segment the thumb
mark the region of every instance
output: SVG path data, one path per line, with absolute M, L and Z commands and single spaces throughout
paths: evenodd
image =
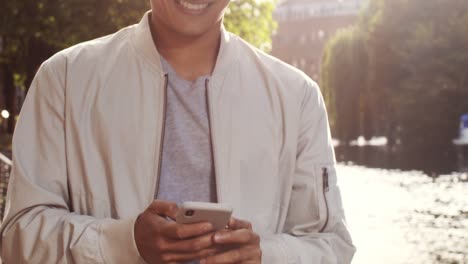
M 174 220 L 178 211 L 178 207 L 176 203 L 167 201 L 159 200 L 154 200 L 151 204 L 148 209 L 152 212 L 160 216 L 164 217 L 168 217 Z

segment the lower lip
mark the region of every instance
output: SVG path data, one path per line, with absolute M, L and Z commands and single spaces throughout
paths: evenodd
M 195 15 L 199 15 L 203 13 L 209 8 L 212 3 L 209 3 L 205 8 L 197 10 L 191 9 L 189 9 L 185 7 L 177 0 L 175 0 L 177 6 L 184 12 L 188 14 Z

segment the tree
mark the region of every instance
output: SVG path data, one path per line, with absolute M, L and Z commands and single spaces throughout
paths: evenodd
M 458 119 L 461 114 L 468 111 L 468 84 L 466 80 L 468 75 L 468 33 L 466 29 L 468 25 L 468 3 L 464 1 L 456 1 L 444 2 L 435 0 L 425 1 L 418 0 L 406 3 L 400 2 L 405 8 L 400 14 L 402 20 L 406 22 L 405 30 L 393 28 L 392 32 L 400 32 L 402 39 L 392 49 L 399 62 L 400 78 L 390 102 L 396 106 L 394 110 L 396 119 L 402 128 L 401 139 L 408 156 L 420 155 L 424 152 L 421 163 L 438 164 L 442 156 L 453 157 L 449 159 L 455 160 L 451 140 L 457 136 L 458 129 Z
M 148 5 L 147 1 L 136 1 L 124 0 L 116 1 L 102 0 L 98 1 L 88 0 L 70 0 L 66 1 L 54 0 L 46 0 L 34 1 L 19 0 L 15 1 L 7 1 L 0 10 L 1 23 L 0 34 L 3 44 L 0 56 L 0 64 L 5 76 L 4 91 L 6 106 L 12 117 L 9 121 L 8 131 L 12 134 L 15 123 L 15 117 L 20 107 L 17 103 L 16 97 L 17 89 L 27 90 L 39 65 L 46 59 L 56 52 L 78 42 L 86 40 L 115 31 L 125 24 L 135 23 L 140 15 L 140 11 L 147 9 Z
M 4 3 L 0 9 L 0 38 L 3 43 L 0 55 L 0 68 L 4 75 L 4 92 L 6 100 L 6 107 L 13 117 L 18 113 L 20 106 L 15 104 L 17 89 L 27 90 L 39 65 L 49 57 L 58 51 L 77 43 L 112 33 L 125 26 L 136 23 L 140 20 L 143 13 L 150 8 L 148 0 L 43 0 L 34 1 L 24 0 L 15 0 Z M 266 50 L 271 46 L 270 36 L 275 26 L 272 17 L 273 1 L 239 0 L 231 3 L 226 14 L 225 24 L 227 29 L 239 35 L 256 46 Z M 14 118 L 10 118 L 9 131 L 12 134 L 14 127 Z
M 342 141 L 347 143 L 360 135 L 361 125 L 362 109 L 365 105 L 363 92 L 365 88 L 367 68 L 367 56 L 364 47 L 364 42 L 363 35 L 359 33 L 359 29 L 355 27 L 351 27 L 345 29 L 339 30 L 335 36 L 331 38 L 326 46 L 325 52 L 322 61 L 321 84 L 323 93 L 330 113 L 332 130 L 334 135 Z
M 345 33 L 340 32 L 336 38 L 328 43 L 322 76 L 325 81 L 326 94 L 332 94 L 331 109 L 344 108 L 354 112 L 357 108 L 337 99 L 339 93 L 343 94 L 343 99 L 348 97 L 347 91 L 343 91 L 342 79 L 353 75 L 362 76 L 361 67 L 348 69 L 348 74 L 344 71 L 350 64 L 349 60 L 353 60 L 355 65 L 361 65 L 360 56 L 349 57 L 359 52 L 350 47 L 353 39 L 361 39 L 362 48 L 366 50 L 367 62 L 363 78 L 359 77 L 364 87 L 357 100 L 353 96 L 346 100 L 361 104 L 360 119 L 364 121 L 359 132 L 370 135 L 382 135 L 388 137 L 390 144 L 400 142 L 402 160 L 407 160 L 417 157 L 421 163 L 438 165 L 443 155 L 455 161 L 452 141 L 457 135 L 458 119 L 461 114 L 468 111 L 468 48 L 468 2 L 463 0 L 444 1 L 440 0 L 371 0 L 366 9 L 361 13 L 357 29 Z M 345 124 L 351 113 L 337 111 L 332 117 L 336 127 L 348 130 L 344 134 L 355 134 L 355 128 Z M 340 66 L 330 66 L 334 62 Z
M 226 12 L 224 24 L 227 30 L 240 36 L 255 46 L 265 51 L 269 51 L 271 48 L 271 36 L 273 31 L 276 27 L 276 24 L 272 16 L 275 3 L 273 0 L 268 1 L 248 0 L 238 0 L 231 2 L 229 7 Z

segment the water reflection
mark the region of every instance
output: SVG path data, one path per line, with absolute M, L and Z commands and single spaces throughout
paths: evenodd
M 408 170 L 419 170 L 433 176 L 441 174 L 447 174 L 456 171 L 462 170 L 466 163 L 463 159 L 468 158 L 468 147 L 460 148 L 458 152 L 456 147 L 448 149 L 425 149 L 403 152 L 396 147 L 382 146 L 374 146 L 366 145 L 362 146 L 354 145 L 339 145 L 335 147 L 336 157 L 339 162 L 351 162 L 355 164 L 373 168 L 395 169 Z M 463 155 L 458 155 L 461 150 Z
M 420 171 L 400 171 L 368 168 L 339 164 L 337 168 L 339 176 L 338 181 L 341 189 L 348 225 L 355 244 L 358 249 L 352 264 L 424 264 L 428 263 L 447 264 L 457 264 L 468 263 L 468 195 L 466 191 L 468 187 L 468 175 L 463 173 L 446 175 L 431 179 Z

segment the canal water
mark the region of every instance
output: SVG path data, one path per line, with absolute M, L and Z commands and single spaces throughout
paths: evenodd
M 353 165 L 339 164 L 337 169 L 338 173 L 338 183 L 341 188 L 348 226 L 358 250 L 352 264 L 421 264 L 432 263 L 455 264 L 468 264 L 468 174 L 454 173 L 433 178 L 419 171 L 409 171 L 369 168 Z
M 457 150 L 455 147 L 443 150 L 423 149 L 409 153 L 403 153 L 400 151 L 391 149 L 387 146 L 377 146 L 369 145 L 359 146 L 355 145 L 349 146 L 337 145 L 335 149 L 337 161 L 356 164 L 372 168 L 397 169 L 406 170 L 417 170 L 422 171 L 429 175 L 434 177 L 441 174 L 447 174 L 461 170 L 460 162 L 457 156 Z M 464 157 L 468 160 L 468 147 L 464 149 Z

